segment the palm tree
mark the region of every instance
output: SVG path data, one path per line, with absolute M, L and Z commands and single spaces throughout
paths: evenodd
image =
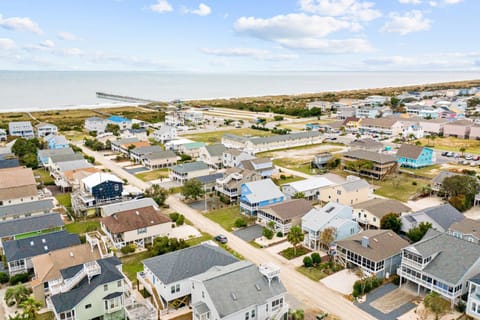
M 304 239 L 304 235 L 302 229 L 301 230 L 300 226 L 293 226 L 290 230 L 287 236 L 287 240 L 293 245 L 294 251 L 294 256 L 296 256 L 296 251 L 297 245 L 303 241 Z
M 11 287 L 6 290 L 4 299 L 7 304 L 7 305 L 11 305 L 15 303 L 18 305 L 23 301 L 30 295 L 30 291 L 24 285 L 20 284 L 13 287 Z
M 36 318 L 37 313 L 41 308 L 42 307 L 41 303 L 37 301 L 34 298 L 30 297 L 20 303 L 20 306 L 23 310 L 22 317 L 23 315 L 24 319 L 33 320 Z
M 464 155 L 464 151 L 465 153 L 466 149 L 465 147 L 461 147 L 459 150 L 461 153 L 462 158 Z

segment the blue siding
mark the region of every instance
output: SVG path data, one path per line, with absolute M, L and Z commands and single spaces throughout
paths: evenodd
M 427 148 L 423 148 L 422 152 L 421 153 L 417 159 L 408 158 L 404 157 L 397 157 L 397 161 L 401 166 L 411 168 L 418 168 L 428 166 L 433 164 L 433 149 Z
M 334 240 L 338 241 L 342 240 L 356 234 L 360 232 L 360 228 L 357 222 L 356 222 L 352 220 L 347 223 L 344 223 L 341 227 L 336 229 L 336 239 Z
M 92 194 L 95 199 L 105 199 L 120 198 L 122 194 L 123 190 L 123 184 L 118 182 L 109 181 L 105 181 L 92 188 Z

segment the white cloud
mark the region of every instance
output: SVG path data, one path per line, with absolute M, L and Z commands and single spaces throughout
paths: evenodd
M 53 48 L 55 47 L 55 43 L 51 40 L 46 40 L 42 42 L 41 41 L 40 46 L 47 48 Z
M 205 16 L 209 15 L 212 11 L 210 7 L 203 3 L 200 3 L 198 8 L 194 10 L 191 10 L 190 13 L 201 16 Z
M 16 47 L 16 43 L 12 39 L 6 38 L 0 38 L 0 49 L 5 50 L 11 50 L 15 48 Z
M 59 32 L 58 34 L 58 38 L 62 40 L 69 41 L 73 41 L 77 40 L 77 36 L 75 34 L 68 32 Z
M 278 61 L 291 60 L 297 59 L 299 55 L 293 54 L 274 54 L 267 50 L 263 50 L 252 48 L 232 48 L 220 49 L 202 48 L 201 51 L 206 54 L 223 57 L 251 57 L 258 60 Z
M 398 33 L 402 35 L 405 35 L 409 33 L 430 30 L 431 20 L 424 17 L 421 11 L 414 10 L 404 13 L 403 15 L 396 12 L 389 13 L 389 21 L 387 21 L 381 29 L 381 31 L 386 32 L 391 32 Z
M 457 4 L 463 2 L 463 0 L 444 0 L 444 3 L 447 4 Z
M 342 30 L 349 30 L 353 31 L 358 29 L 358 24 L 330 17 L 311 16 L 302 14 L 296 14 L 280 15 L 267 19 L 251 17 L 241 17 L 235 22 L 234 29 L 238 32 L 247 34 L 259 38 L 267 40 L 285 39 L 305 37 L 324 37 L 334 32 Z
M 398 1 L 402 4 L 413 4 L 418 5 L 416 4 L 420 4 L 423 2 L 420 0 L 400 0 Z
M 31 20 L 30 18 L 26 17 L 20 18 L 22 17 L 17 17 L 3 18 L 0 14 L 0 27 L 1 27 L 5 29 L 17 31 L 25 31 L 32 32 L 38 34 L 43 34 L 43 32 L 40 28 L 37 23 Z
M 300 0 L 300 7 L 302 11 L 327 16 L 333 16 L 337 17 L 342 16 L 348 16 L 363 21 L 370 21 L 378 18 L 383 14 L 378 10 L 374 9 L 375 3 L 371 2 L 361 2 L 357 0 Z
M 435 1 L 429 1 L 429 5 L 432 7 L 437 7 L 438 5 L 439 4 Z
M 167 0 L 158 0 L 157 3 L 150 6 L 150 10 L 155 11 L 153 12 L 161 13 L 172 12 L 173 10 L 173 8 Z
M 312 53 L 331 54 L 340 54 L 359 53 L 370 52 L 374 50 L 370 43 L 367 40 L 358 38 L 346 39 L 329 39 L 307 38 L 303 38 L 299 39 L 287 39 L 279 40 L 278 42 L 287 48 L 294 49 L 300 49 L 312 52 Z

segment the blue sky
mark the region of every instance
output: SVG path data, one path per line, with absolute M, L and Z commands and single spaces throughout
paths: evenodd
M 0 69 L 15 70 L 152 70 L 218 72 L 268 71 L 393 70 L 480 70 L 480 49 L 475 35 L 480 26 L 478 19 L 480 1 L 474 0 L 218 0 L 0 0 Z

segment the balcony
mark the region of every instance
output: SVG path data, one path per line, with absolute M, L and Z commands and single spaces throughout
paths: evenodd
M 459 292 L 455 293 L 438 286 L 433 283 L 433 278 L 431 283 L 422 279 L 414 276 L 414 275 L 402 271 L 401 267 L 397 269 L 397 274 L 402 277 L 422 286 L 432 291 L 434 291 L 440 294 L 449 299 L 453 299 L 461 295 L 461 289 Z

